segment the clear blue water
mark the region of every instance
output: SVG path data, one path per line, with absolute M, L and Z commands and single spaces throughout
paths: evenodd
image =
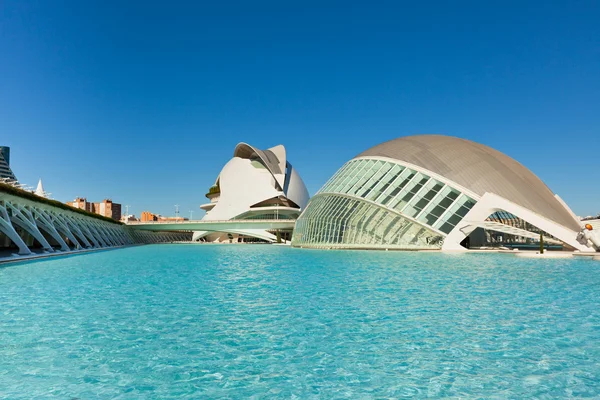
M 421 253 L 314 251 L 268 246 L 154 245 L 0 267 L 0 398 L 17 399 L 48 398 L 74 399 L 277 398 L 400 398 L 404 397 L 557 398 L 600 397 L 600 262 L 580 260 L 526 260 L 507 255 L 450 255 Z

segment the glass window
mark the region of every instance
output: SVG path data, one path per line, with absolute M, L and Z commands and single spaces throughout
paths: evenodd
M 398 196 L 401 197 L 394 207 L 396 210 L 401 211 L 429 179 L 429 177 L 423 174 L 418 173 L 412 181 L 404 188 L 402 193 Z
M 382 179 L 390 170 L 393 164 L 385 162 L 383 166 L 377 171 L 363 187 L 364 191 L 362 190 L 362 194 L 359 196 L 365 198 L 379 185 L 381 185 Z
M 386 204 L 395 198 L 408 183 L 412 180 L 416 173 L 416 172 L 409 169 L 404 169 L 397 180 L 393 184 L 388 187 L 387 191 L 382 195 L 381 204 Z M 389 204 L 393 207 L 394 201 Z
M 439 230 L 443 232 L 448 233 L 453 229 L 456 224 L 458 224 L 467 213 L 471 209 L 475 203 L 475 201 L 467 196 L 462 195 L 459 199 L 455 201 L 445 214 L 443 214 L 436 224 Z
M 416 194 L 414 198 L 410 203 L 403 211 L 404 214 L 412 217 L 416 217 L 429 203 L 437 194 L 443 186 L 443 184 L 431 178 L 424 187 Z
M 396 164 L 388 171 L 388 173 L 384 176 L 383 176 L 373 190 L 368 194 L 367 199 L 377 202 L 381 202 L 381 196 L 387 189 L 398 177 L 401 173 L 404 168 Z
M 459 192 L 453 189 L 448 186 L 446 186 L 440 191 L 438 196 L 433 198 L 431 202 L 425 207 L 423 211 L 419 217 L 419 221 L 424 222 L 432 226 L 445 211 L 454 201 L 459 195 Z
M 342 187 L 337 192 L 344 193 L 349 193 L 356 184 L 365 174 L 369 172 L 371 167 L 375 164 L 375 160 L 362 160 L 362 162 L 358 162 L 357 168 L 352 173 L 344 183 Z
M 351 161 L 342 166 L 326 184 L 316 193 L 318 194 L 324 192 L 330 191 L 332 187 L 334 187 L 345 174 L 348 170 L 348 169 L 352 167 L 354 163 Z
M 378 248 L 383 246 L 410 249 L 441 248 L 441 237 L 423 226 L 414 224 L 395 213 L 361 200 L 344 197 L 333 194 L 323 194 L 316 196 L 298 220 L 292 239 L 295 245 L 313 247 L 373 248 Z
M 340 180 L 338 184 L 334 187 L 332 191 L 342 193 L 344 193 L 345 188 L 349 185 L 351 181 L 357 177 L 361 172 L 364 168 L 366 164 L 365 162 L 358 162 L 358 161 L 353 164 L 352 169 L 348 170 Z
M 365 186 L 369 181 L 375 174 L 383 166 L 384 162 L 380 161 L 375 161 L 365 172 L 357 181 L 355 185 L 349 189 L 346 193 L 354 195 L 358 195 Z

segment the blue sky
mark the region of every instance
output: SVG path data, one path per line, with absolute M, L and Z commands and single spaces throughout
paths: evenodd
M 599 159 L 600 113 L 600 3 L 596 1 L 463 2 L 339 1 L 300 2 L 264 1 L 247 2 L 28 1 L 2 0 L 0 7 L 0 145 L 11 145 L 13 170 L 21 181 L 35 186 L 39 177 L 57 200 L 68 201 L 80 195 L 96 201 L 106 197 L 130 206 L 135 215 L 145 210 L 173 216 L 176 203 L 186 216 L 191 209 L 200 217 L 199 204 L 239 141 L 265 148 L 282 143 L 312 194 L 346 161 L 371 146 L 401 136 L 422 133 L 439 133 L 475 140 L 507 153 L 534 171 L 581 216 L 600 211 Z

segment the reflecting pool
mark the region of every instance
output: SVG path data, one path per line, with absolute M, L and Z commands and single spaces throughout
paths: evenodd
M 0 267 L 0 398 L 19 399 L 44 398 L 80 399 L 271 398 L 394 398 L 407 397 L 556 398 L 600 396 L 600 262 L 574 259 L 537 260 L 490 254 L 451 255 L 431 253 L 304 250 L 262 245 L 153 245 L 17 264 Z

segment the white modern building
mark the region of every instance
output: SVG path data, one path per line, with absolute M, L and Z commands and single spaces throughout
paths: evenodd
M 583 225 L 559 196 L 555 194 L 531 171 L 510 157 L 489 147 L 467 140 L 441 135 L 419 135 L 399 138 L 373 147 L 344 164 L 313 198 L 297 221 L 292 240 L 292 246 L 311 248 L 348 248 L 426 250 L 465 250 L 475 241 L 519 242 L 524 243 L 538 241 L 542 234 L 545 243 L 558 245 L 570 250 L 589 251 L 597 250 L 576 240 Z
M 261 150 L 245 143 L 240 143 L 236 147 L 232 158 L 222 169 L 215 182 L 206 195 L 210 201 L 199 207 L 207 212 L 201 221 L 222 221 L 255 219 L 256 220 L 296 220 L 309 201 L 309 194 L 300 176 L 287 159 L 285 147 L 280 145 L 265 150 Z M 217 242 L 251 240 L 256 239 L 269 242 L 277 241 L 277 234 L 268 230 L 235 228 L 235 224 L 230 224 L 231 228 L 227 228 L 225 223 L 223 230 L 218 232 L 200 231 L 194 233 L 193 240 Z M 291 232 L 279 232 L 285 237 L 291 237 Z

